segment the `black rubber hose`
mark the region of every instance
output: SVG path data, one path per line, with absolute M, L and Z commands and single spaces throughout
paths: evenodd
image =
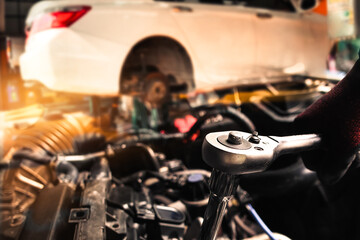
M 13 154 L 12 159 L 18 161 L 26 160 L 30 160 L 37 163 L 42 164 L 47 164 L 51 162 L 52 161 L 52 157 L 47 155 L 34 153 L 32 150 L 28 149 L 21 149 L 19 150 Z
M 69 162 L 63 161 L 62 161 L 58 163 L 56 167 L 56 171 L 59 175 L 59 173 L 63 173 L 65 176 L 65 180 L 69 182 L 76 183 L 79 175 L 79 173 L 77 169 L 74 165 Z
M 254 125 L 252 122 L 246 115 L 235 109 L 233 107 L 223 106 L 208 112 L 203 116 L 199 118 L 195 124 L 192 127 L 186 134 L 186 138 L 188 139 L 189 138 L 198 131 L 205 122 L 210 118 L 220 114 L 224 117 L 230 118 L 232 120 L 240 126 L 244 126 L 248 129 L 245 129 L 253 134 L 256 130 Z
M 121 141 L 117 141 L 115 145 L 120 146 L 123 144 L 132 144 L 141 142 L 142 143 L 154 143 L 178 139 L 178 140 L 189 139 L 198 131 L 209 118 L 217 116 L 219 114 L 232 120 L 240 126 L 245 126 L 247 131 L 253 134 L 256 130 L 255 126 L 251 120 L 243 113 L 239 111 L 232 107 L 220 105 L 221 106 L 207 107 L 199 108 L 199 110 L 209 110 L 204 116 L 200 117 L 197 121 L 187 133 L 163 134 L 153 133 L 155 134 L 149 134 L 149 136 L 139 136 L 134 139 Z

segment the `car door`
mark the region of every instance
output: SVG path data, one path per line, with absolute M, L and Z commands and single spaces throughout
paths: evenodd
M 254 15 L 244 10 L 239 10 L 237 6 L 231 5 L 221 2 L 216 4 L 213 0 L 211 4 L 202 2 L 195 3 L 183 2 L 177 2 L 171 3 L 172 13 L 173 16 L 186 37 L 191 47 L 191 50 L 199 61 L 207 79 L 204 80 L 214 85 L 224 84 L 227 82 L 238 79 L 239 77 L 250 73 L 255 63 L 255 30 Z

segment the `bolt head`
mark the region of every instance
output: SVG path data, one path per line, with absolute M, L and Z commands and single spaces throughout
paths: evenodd
M 238 145 L 242 144 L 243 137 L 242 137 L 241 133 L 233 131 L 229 133 L 227 141 L 231 144 Z

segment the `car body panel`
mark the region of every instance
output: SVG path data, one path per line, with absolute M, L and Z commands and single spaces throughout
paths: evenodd
M 192 49 L 199 60 L 208 78 L 204 80 L 208 84 L 215 83 L 218 78 L 221 82 L 226 81 L 236 76 L 246 76 L 252 71 L 255 65 L 255 45 L 256 41 L 255 36 L 254 18 L 253 14 L 240 12 L 237 7 L 229 6 L 222 6 L 210 5 L 205 8 L 199 4 L 181 4 L 181 6 L 186 6 L 192 9 L 192 12 L 172 12 L 173 16 L 189 41 Z M 172 4 L 173 8 L 178 5 Z
M 216 5 L 195 3 L 139 1 L 46 1 L 36 4 L 30 12 L 26 22 L 31 22 L 35 16 L 56 6 L 81 5 L 89 5 L 93 8 L 69 28 L 49 29 L 35 34 L 28 39 L 26 50 L 21 59 L 21 70 L 24 80 L 38 80 L 53 90 L 100 95 L 115 95 L 119 93 L 119 83 L 122 67 L 132 48 L 143 39 L 157 36 L 168 37 L 182 45 L 190 57 L 193 68 L 196 89 L 211 90 L 225 85 L 252 84 L 264 82 L 268 78 L 295 73 L 286 70 L 296 65 L 295 72 L 312 75 L 325 71 L 329 43 L 326 37 L 326 21 L 316 14 L 307 14 L 289 13 L 239 6 Z M 268 19 L 260 19 L 257 14 L 265 12 L 272 16 Z M 187 8 L 192 11 L 175 11 L 178 6 Z

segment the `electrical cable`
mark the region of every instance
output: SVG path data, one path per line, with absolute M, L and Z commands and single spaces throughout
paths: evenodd
M 267 226 L 260 217 L 252 206 L 252 205 L 248 203 L 248 204 L 245 205 L 248 211 L 249 211 L 256 221 L 268 236 L 269 236 L 270 240 L 277 240 L 273 233 Z
M 235 223 L 244 231 L 251 236 L 252 236 L 256 235 L 256 232 L 245 224 L 243 220 L 241 219 L 239 215 L 235 215 L 234 218 Z

